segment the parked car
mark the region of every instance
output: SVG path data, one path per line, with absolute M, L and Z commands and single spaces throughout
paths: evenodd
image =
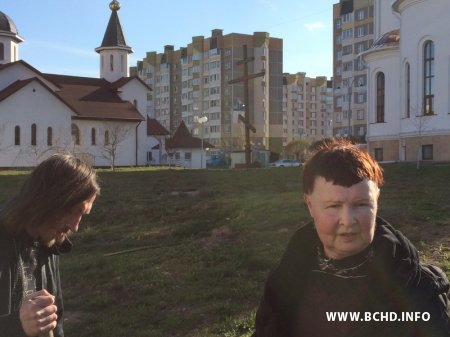
M 227 158 L 223 155 L 224 154 L 220 152 L 218 153 L 212 154 L 207 156 L 207 158 L 206 163 L 207 167 L 212 168 L 226 167 L 228 166 L 227 162 Z
M 269 167 L 297 167 L 302 165 L 302 163 L 300 161 L 287 159 L 282 159 L 284 160 L 279 160 L 272 163 L 269 163 Z

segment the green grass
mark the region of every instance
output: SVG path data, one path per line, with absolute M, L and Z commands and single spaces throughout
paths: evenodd
M 62 278 L 67 315 L 66 336 L 88 337 L 159 336 L 225 337 L 250 336 L 255 313 L 268 271 L 280 257 L 289 238 L 297 228 L 309 220 L 309 215 L 302 201 L 300 190 L 300 171 L 296 168 L 249 170 L 159 170 L 145 169 L 120 169 L 113 173 L 107 170 L 99 171 L 102 187 L 102 194 L 95 203 L 91 215 L 83 220 L 80 232 L 72 238 L 75 245 L 72 253 L 62 258 Z M 407 234 L 420 250 L 423 260 L 439 264 L 450 276 L 450 190 L 447 183 L 450 179 L 450 166 L 425 166 L 417 170 L 414 165 L 390 165 L 385 168 L 386 184 L 382 187 L 379 214 L 386 218 Z M 25 178 L 24 174 L 0 172 L 0 204 L 12 196 Z

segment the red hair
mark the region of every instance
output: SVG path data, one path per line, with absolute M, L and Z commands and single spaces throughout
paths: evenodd
M 326 139 L 316 145 L 313 155 L 308 159 L 303 168 L 303 190 L 305 194 L 309 194 L 313 192 L 315 179 L 319 176 L 334 184 L 349 187 L 366 179 L 374 181 L 379 187 L 384 183 L 383 170 L 367 151 L 354 145 L 350 141 L 343 139 Z

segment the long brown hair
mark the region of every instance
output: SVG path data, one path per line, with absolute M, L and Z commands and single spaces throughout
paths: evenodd
M 0 223 L 9 233 L 20 233 L 29 229 L 43 226 L 68 212 L 77 204 L 88 199 L 92 196 L 100 194 L 100 189 L 95 170 L 89 165 L 80 159 L 68 154 L 55 154 L 50 157 L 39 164 L 31 173 L 24 183 L 17 196 L 9 202 L 0 214 Z

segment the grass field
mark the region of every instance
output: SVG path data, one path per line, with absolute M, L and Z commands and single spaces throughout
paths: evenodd
M 254 315 L 268 271 L 280 257 L 289 238 L 298 227 L 309 221 L 307 210 L 301 201 L 300 186 L 300 172 L 298 168 L 252 170 L 187 170 L 121 169 L 115 172 L 99 171 L 103 193 L 97 200 L 90 216 L 84 219 L 79 233 L 72 238 L 75 245 L 72 253 L 62 258 L 62 270 L 65 305 L 67 310 L 66 335 L 79 337 L 170 336 L 222 336 L 229 337 L 250 335 Z M 417 170 L 414 165 L 395 165 L 385 167 L 386 184 L 382 187 L 379 214 L 401 229 L 418 247 L 424 261 L 439 264 L 450 277 L 450 166 L 425 166 Z M 25 177 L 22 172 L 0 172 L 0 204 L 12 196 Z

